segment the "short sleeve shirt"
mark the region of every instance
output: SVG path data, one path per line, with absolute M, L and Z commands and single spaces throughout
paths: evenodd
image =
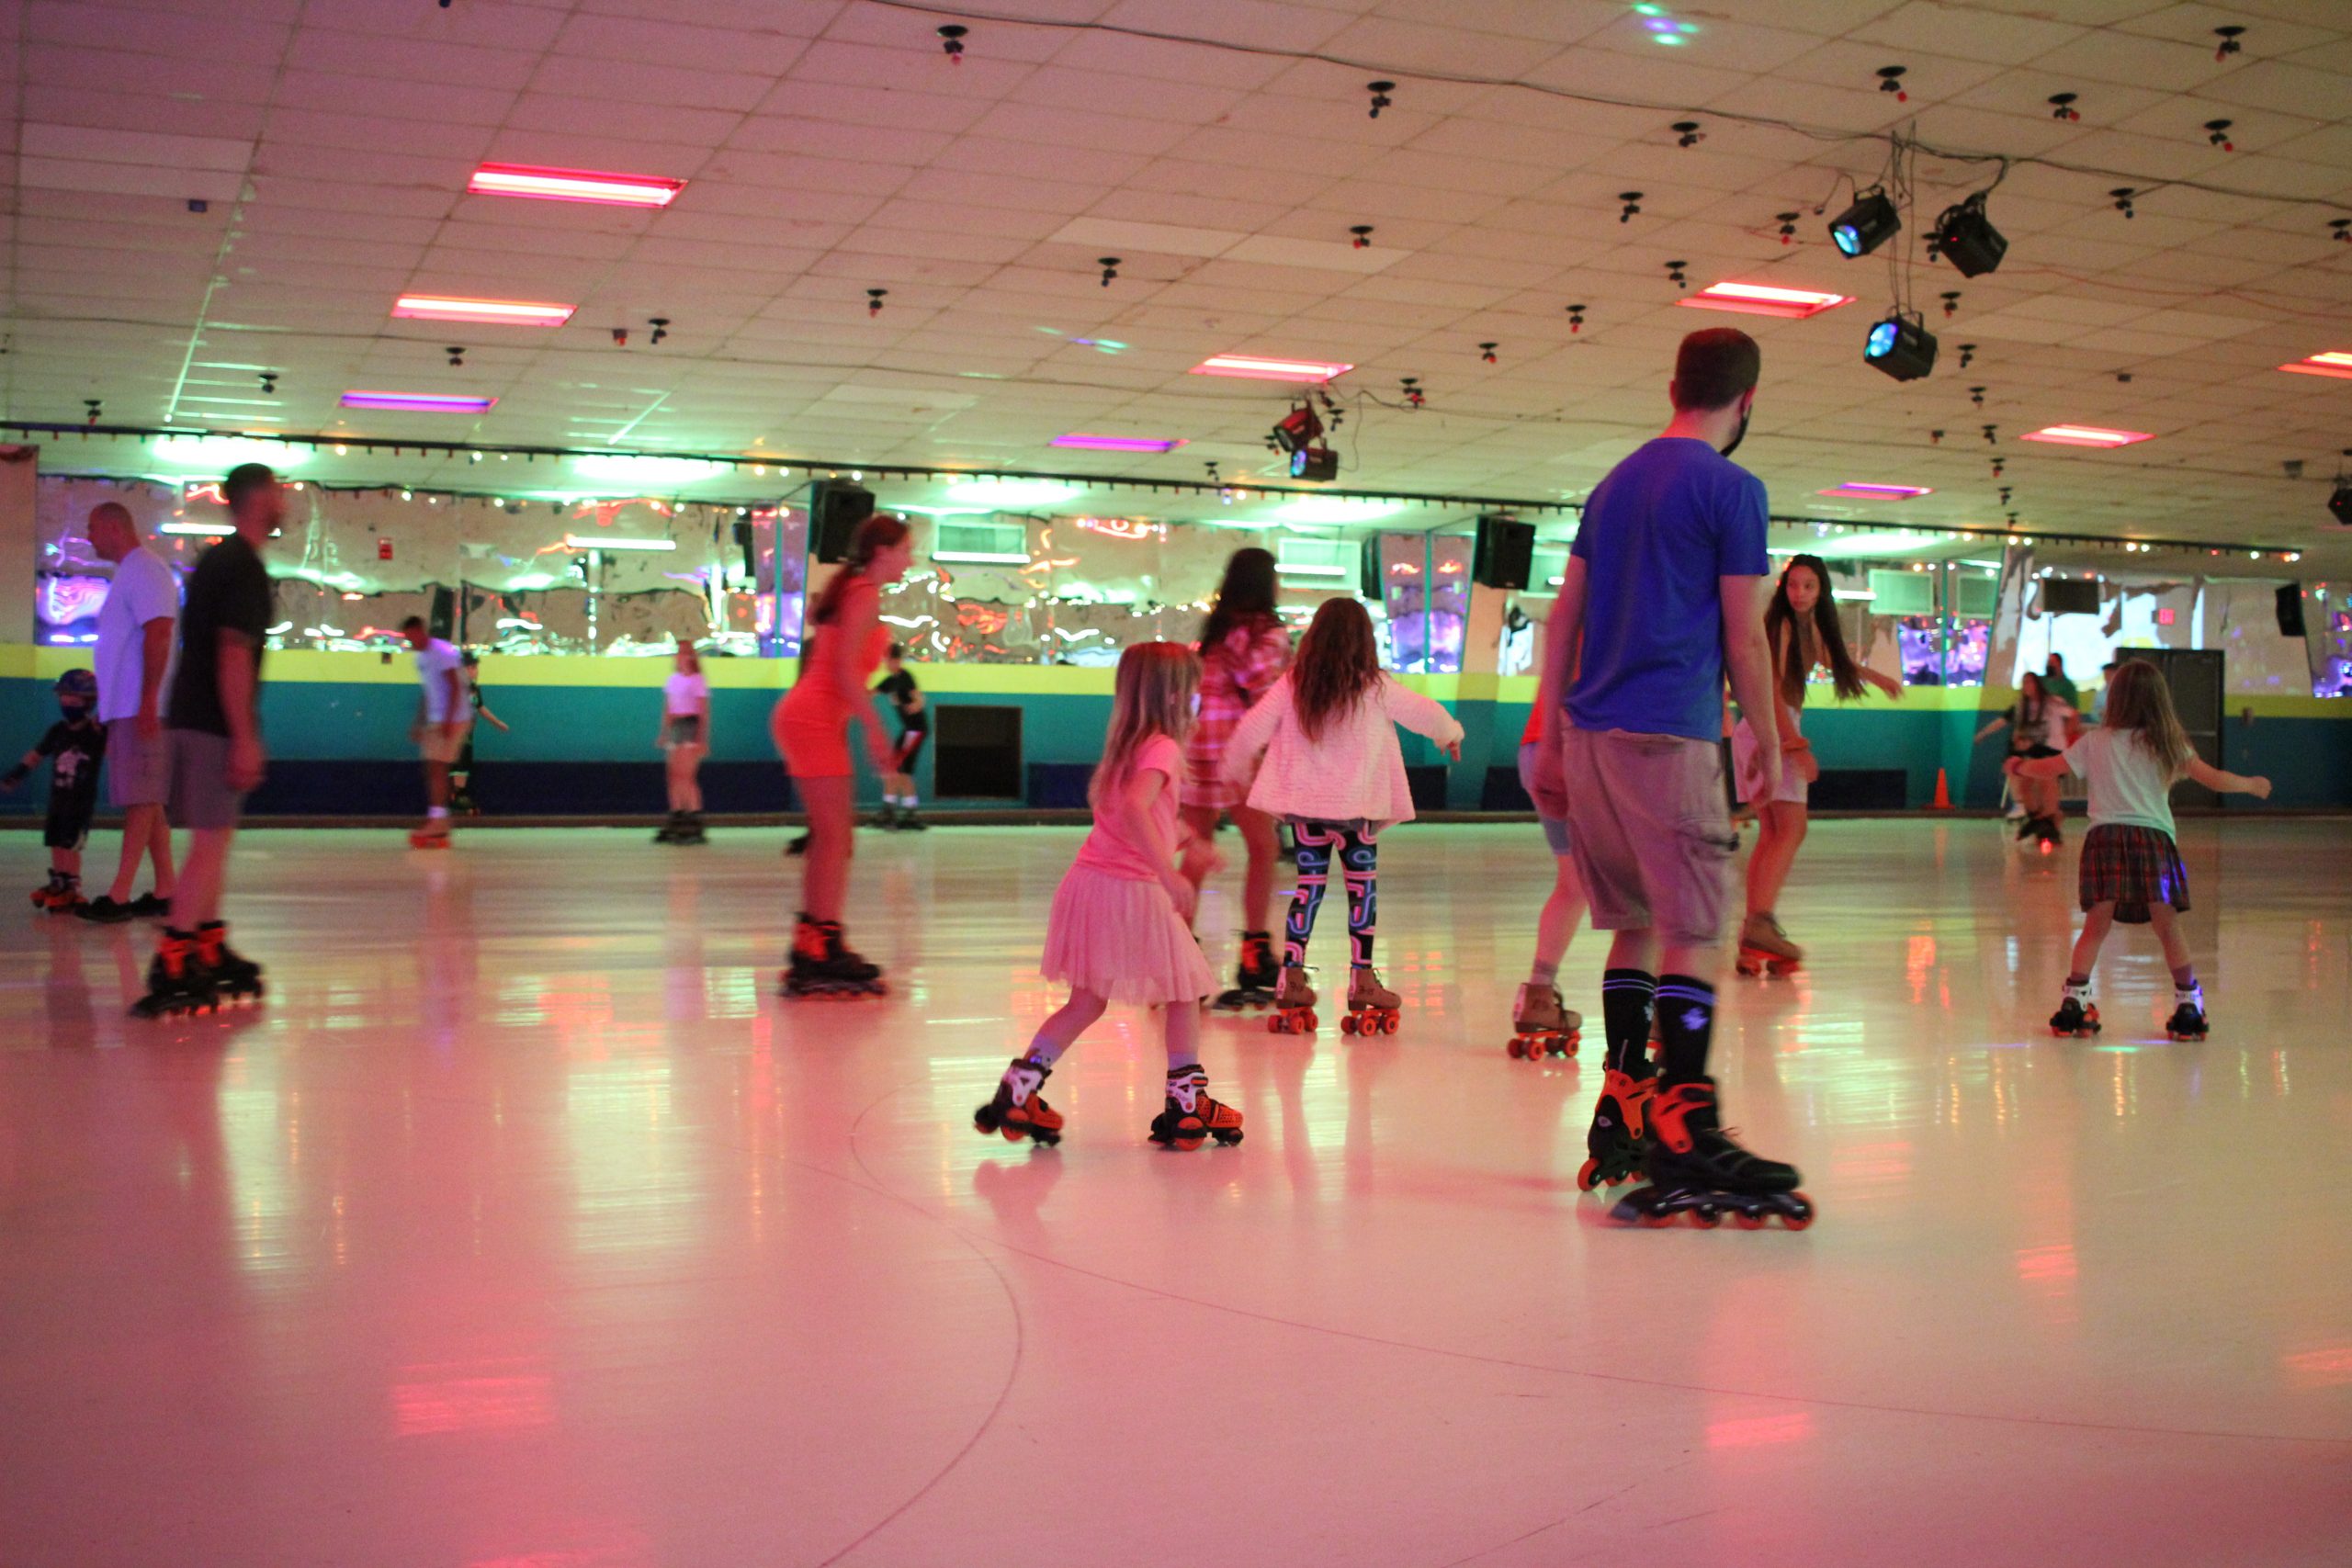
M 2068 770 L 2084 779 L 2087 786 L 2090 826 L 2137 826 L 2177 836 L 2169 800 L 2172 784 L 2164 767 L 2134 732 L 2094 728 L 2063 752 Z
M 1696 438 L 1658 437 L 1623 459 L 1591 493 L 1572 551 L 1587 567 L 1580 661 L 1566 704 L 1572 723 L 1585 730 L 1620 730 L 1712 741 L 1720 738 L 1724 666 L 1719 577 L 1767 575 L 1767 494 L 1761 481 Z
M 901 670 L 879 682 L 876 690 L 889 698 L 896 710 L 903 733 L 928 733 L 928 711 L 912 706 L 919 687 L 910 671 Z
M 95 811 L 100 762 L 105 750 L 107 731 L 97 724 L 73 725 L 62 722 L 52 725 L 34 749 L 39 755 L 51 759 L 51 771 L 49 809 L 51 816 L 70 819 L 85 819 Z
M 142 545 L 118 563 L 98 618 L 96 671 L 99 686 L 97 717 L 101 723 L 137 716 L 143 690 L 145 626 L 154 619 L 175 620 L 180 611 L 179 584 L 169 565 Z M 159 705 L 170 687 L 168 669 L 164 690 L 158 693 Z
M 1155 864 L 1150 848 L 1121 832 L 1122 816 L 1114 809 L 1115 791 L 1124 788 L 1127 780 L 1105 781 L 1094 815 L 1094 825 L 1075 860 L 1077 864 L 1131 880 L 1157 880 L 1165 869 Z M 1165 843 L 1174 844 L 1184 765 L 1182 749 L 1168 735 L 1155 735 L 1141 745 L 1135 754 L 1128 777 L 1149 772 L 1160 773 L 1167 781 L 1153 807 L 1152 819 Z
M 190 576 L 181 623 L 180 651 L 166 718 L 170 728 L 229 735 L 219 682 L 219 637 L 227 630 L 250 639 L 254 650 L 255 681 L 260 681 L 264 640 L 275 612 L 274 586 L 257 551 L 240 535 L 230 535 L 207 549 Z
M 707 704 L 707 680 L 703 675 L 673 671 L 665 681 L 665 713 L 674 717 L 701 715 Z
M 467 682 L 460 651 L 448 642 L 435 637 L 424 649 L 415 651 L 416 668 L 423 694 L 426 723 L 447 724 L 463 716 L 452 709 L 448 675 L 457 671 L 461 699 Z

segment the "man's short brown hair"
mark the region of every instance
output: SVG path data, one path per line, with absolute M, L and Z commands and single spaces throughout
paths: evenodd
M 1753 338 L 1736 328 L 1708 328 L 1687 334 L 1679 346 L 1670 395 L 1677 411 L 1703 411 L 1724 408 L 1756 388 L 1760 377 L 1760 348 Z

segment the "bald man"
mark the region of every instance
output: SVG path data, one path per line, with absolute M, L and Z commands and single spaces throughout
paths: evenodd
M 109 891 L 76 910 L 83 919 L 107 923 L 165 915 L 176 886 L 172 845 L 164 811 L 169 788 L 171 747 L 159 717 L 180 608 L 179 586 L 170 566 L 144 546 L 132 513 L 118 502 L 104 502 L 91 511 L 86 527 L 94 550 L 116 569 L 99 616 L 96 662 L 99 684 L 98 718 L 107 730 L 108 798 L 124 815 L 123 840 L 117 873 Z M 132 884 L 142 858 L 153 863 L 153 886 L 148 894 L 132 898 Z

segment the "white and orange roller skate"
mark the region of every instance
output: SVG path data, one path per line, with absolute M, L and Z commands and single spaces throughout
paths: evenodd
M 1564 1058 L 1576 1056 L 1580 1043 L 1581 1015 L 1566 1008 L 1556 986 L 1529 983 L 1520 986 L 1514 1004 L 1514 1032 L 1508 1048 L 1510 1056 L 1535 1062 L 1548 1056 Z
M 1341 1019 L 1342 1033 L 1362 1035 L 1394 1034 L 1399 1029 L 1401 996 L 1380 984 L 1376 970 L 1368 964 L 1351 968 L 1346 1014 Z
M 1747 916 L 1742 928 L 1736 967 L 1738 974 L 1748 978 L 1765 976 L 1782 979 L 1803 968 L 1805 951 L 1790 940 L 1773 912 L 1759 912 Z
M 1295 964 L 1285 964 L 1274 998 L 1274 1012 L 1268 1021 L 1269 1032 L 1285 1034 L 1313 1032 L 1318 1021 L 1314 1009 L 1317 995 L 1306 980 L 1305 967 Z

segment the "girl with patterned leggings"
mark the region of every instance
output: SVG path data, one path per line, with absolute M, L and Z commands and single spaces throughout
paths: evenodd
M 1289 819 L 1296 840 L 1298 878 L 1286 921 L 1284 963 L 1275 1003 L 1289 1017 L 1304 1012 L 1316 999 L 1304 970 L 1307 945 L 1335 865 L 1346 893 L 1351 953 L 1350 1011 L 1394 1011 L 1401 998 L 1380 984 L 1372 958 L 1376 922 L 1376 839 L 1386 828 L 1415 816 L 1395 727 L 1399 724 L 1435 741 L 1451 759 L 1459 760 L 1463 728 L 1441 705 L 1406 687 L 1381 671 L 1373 626 L 1364 606 L 1351 599 L 1332 599 L 1321 605 L 1299 645 L 1293 668 L 1250 710 L 1233 733 L 1223 765 L 1227 777 L 1238 781 L 1256 772 L 1247 797 L 1250 807 Z

